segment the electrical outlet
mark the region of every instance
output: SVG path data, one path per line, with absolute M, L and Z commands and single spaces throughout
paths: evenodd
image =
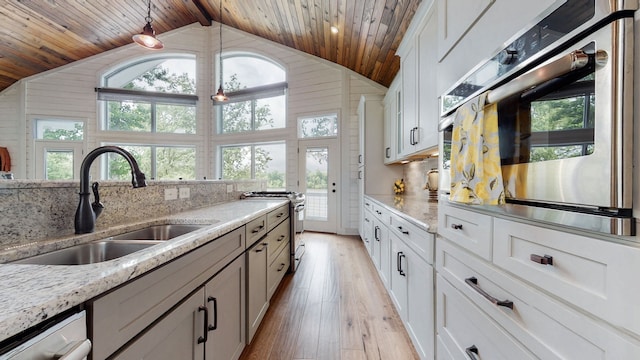
M 164 190 L 164 194 L 165 200 L 174 200 L 178 198 L 178 190 L 175 188 L 168 188 Z
M 227 187 L 227 193 L 229 193 L 233 192 L 233 184 L 228 184 Z
M 190 197 L 190 188 L 186 187 L 181 187 L 183 188 L 179 188 L 179 198 L 181 199 L 185 199 Z

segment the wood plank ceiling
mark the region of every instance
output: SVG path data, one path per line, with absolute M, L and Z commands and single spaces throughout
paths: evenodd
M 400 63 L 395 53 L 421 0 L 223 0 L 222 23 L 241 30 L 305 52 L 344 66 L 388 87 L 399 69 Z M 147 10 L 146 0 L 0 0 L 0 92 L 20 79 L 78 60 L 131 43 L 131 35 L 142 31 Z M 160 39 L 165 32 L 196 22 L 208 27 L 212 21 L 220 21 L 219 0 L 152 0 L 151 16 L 154 20 L 152 24 Z M 339 30 L 338 34 L 331 34 L 330 27 L 335 25 Z

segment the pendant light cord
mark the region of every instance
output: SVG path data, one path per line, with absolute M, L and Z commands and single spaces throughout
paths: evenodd
M 220 24 L 219 36 L 220 44 L 220 58 L 219 62 L 220 70 L 220 88 L 224 89 L 223 88 L 223 62 L 222 53 L 223 49 L 222 36 L 222 0 L 220 0 L 219 2 L 220 20 L 219 18 Z

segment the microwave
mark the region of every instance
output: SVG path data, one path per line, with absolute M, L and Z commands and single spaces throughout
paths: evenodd
M 621 235 L 635 235 L 635 220 L 633 216 L 633 65 L 634 9 L 622 8 L 605 14 L 591 26 L 580 31 L 558 45 L 550 41 L 548 47 L 535 52 L 535 58 L 495 84 L 475 89 L 475 94 L 488 91 L 487 102 L 497 103 L 501 169 L 507 205 L 490 209 L 532 219 L 599 232 Z M 565 12 L 580 3 L 586 6 L 600 1 L 569 1 L 543 20 L 543 26 L 537 26 L 513 42 L 496 57 L 491 66 L 498 67 L 506 62 L 523 60 L 517 57 L 526 52 L 533 53 L 528 45 L 532 38 L 543 39 L 542 30 L 553 33 L 553 38 L 566 39 L 562 32 L 556 33 L 549 24 L 554 16 L 560 21 L 567 18 Z M 455 88 L 441 97 L 444 112 L 439 125 L 441 133 L 441 190 L 450 189 L 449 165 L 452 125 L 456 106 L 451 106 L 452 99 L 462 103 L 474 96 L 462 97 Z M 588 19 L 581 20 L 579 24 L 594 22 L 595 10 L 584 12 Z

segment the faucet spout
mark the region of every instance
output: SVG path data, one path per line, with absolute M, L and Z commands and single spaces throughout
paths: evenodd
M 132 179 L 132 184 L 133 188 L 146 187 L 146 177 L 140 170 L 136 160 L 128 151 L 116 146 L 103 146 L 95 149 L 88 153 L 81 164 L 80 173 L 80 185 L 79 202 L 75 217 L 75 234 L 92 233 L 95 229 L 95 222 L 98 215 L 94 210 L 94 208 L 90 202 L 90 185 L 89 172 L 92 162 L 100 155 L 109 152 L 117 153 L 124 157 L 131 167 Z M 94 190 L 97 195 L 97 185 Z M 95 201 L 99 204 L 99 198 Z

